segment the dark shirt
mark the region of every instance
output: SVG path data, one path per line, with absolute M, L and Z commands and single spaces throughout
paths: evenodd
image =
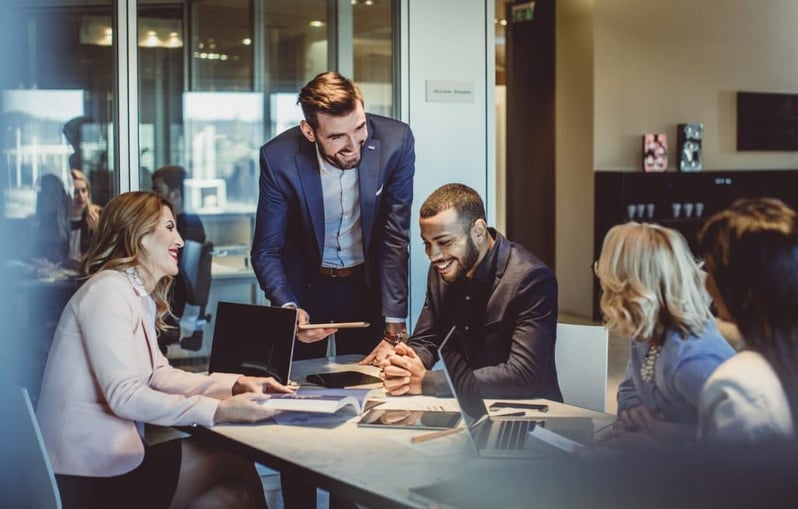
M 177 215 L 176 220 L 177 229 L 184 241 L 196 241 L 202 243 L 206 241 L 206 236 L 202 222 L 199 216 L 195 214 L 182 213 Z M 187 296 L 186 282 L 181 273 L 174 280 L 171 302 L 172 313 L 178 317 L 182 316 L 186 304 Z M 178 264 L 182 255 L 182 249 L 178 255 Z
M 204 243 L 206 239 L 206 236 L 202 222 L 199 216 L 195 214 L 182 213 L 177 215 L 176 220 L 178 232 L 184 240 L 191 240 Z
M 458 327 L 459 333 L 470 355 L 480 340 L 479 335 L 480 327 L 486 320 L 486 309 L 492 286 L 496 276 L 496 250 L 494 244 L 476 269 L 471 278 L 460 278 L 452 287 L 447 300 L 442 306 L 446 322 L 454 324 Z

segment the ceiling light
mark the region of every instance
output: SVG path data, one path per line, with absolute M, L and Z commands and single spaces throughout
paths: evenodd
M 324 26 L 324 22 L 317 20 L 311 20 L 309 24 L 310 26 L 315 28 L 319 28 Z
M 145 40 L 142 43 L 143 46 L 152 47 L 156 47 L 160 45 L 160 41 L 157 36 L 156 32 L 152 30 L 147 31 Z

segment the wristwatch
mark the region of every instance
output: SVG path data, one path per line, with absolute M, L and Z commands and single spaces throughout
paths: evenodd
M 407 330 L 402 330 L 400 333 L 396 334 L 386 330 L 383 335 L 382 339 L 393 346 L 395 346 L 399 343 L 407 342 L 408 337 Z

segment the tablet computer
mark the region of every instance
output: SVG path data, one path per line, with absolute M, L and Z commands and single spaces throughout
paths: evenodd
M 299 324 L 298 327 L 301 330 L 311 329 L 332 328 L 340 329 L 359 328 L 364 328 L 369 327 L 370 324 L 367 322 L 328 322 L 326 323 L 321 323 L 313 324 L 309 323 Z
M 409 429 L 428 429 L 432 430 L 453 428 L 457 427 L 461 419 L 460 412 L 454 411 L 403 410 L 399 409 L 387 409 L 373 408 L 364 415 L 358 422 L 358 426 Z

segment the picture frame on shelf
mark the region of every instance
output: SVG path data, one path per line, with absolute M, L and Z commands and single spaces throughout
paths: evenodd
M 679 170 L 685 172 L 701 171 L 702 167 L 702 153 L 703 123 L 684 123 L 677 126 L 679 157 Z
M 643 171 L 647 173 L 659 172 L 663 172 L 667 170 L 668 150 L 667 135 L 660 133 L 647 133 L 643 135 Z

